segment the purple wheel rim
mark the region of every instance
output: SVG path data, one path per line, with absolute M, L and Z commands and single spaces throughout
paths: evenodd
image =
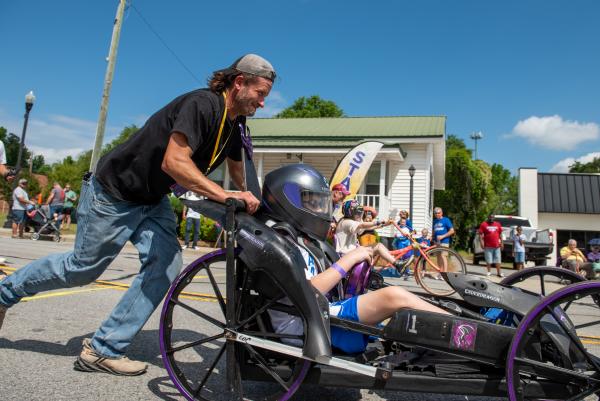
M 600 282 L 583 281 L 585 282 L 576 283 L 558 290 L 543 299 L 525 316 L 519 325 L 511 343 L 507 358 L 506 375 L 509 401 L 517 401 L 516 389 L 513 377 L 514 371 L 514 359 L 521 340 L 530 323 L 550 304 L 563 297 L 580 291 L 584 291 L 596 288 L 600 290 Z
M 160 350 L 164 365 L 170 379 L 180 393 L 189 401 L 195 401 L 195 398 L 190 394 L 186 388 L 181 385 L 175 373 L 167 355 L 165 344 L 165 321 L 168 310 L 169 301 L 172 297 L 175 290 L 182 281 L 187 276 L 189 272 L 196 268 L 201 264 L 212 258 L 224 255 L 227 251 L 224 249 L 220 249 L 202 256 L 191 263 L 181 272 L 172 284 L 166 296 L 161 313 L 160 323 L 159 328 Z M 311 362 L 307 360 L 303 360 L 303 364 L 299 374 L 286 392 L 280 396 L 279 401 L 286 401 L 297 391 L 307 374 L 310 368 Z
M 169 302 L 171 299 L 176 288 L 191 270 L 195 269 L 197 266 L 214 257 L 221 256 L 227 252 L 223 248 L 202 256 L 191 263 L 183 270 L 172 284 L 168 292 L 164 302 L 161 314 L 159 330 L 160 349 L 164 364 L 168 374 L 172 382 L 180 393 L 187 399 L 190 401 L 195 401 L 194 397 L 180 384 L 168 358 L 165 345 L 165 321 L 168 310 Z

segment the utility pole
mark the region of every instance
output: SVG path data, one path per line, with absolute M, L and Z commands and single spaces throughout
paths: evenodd
M 110 92 L 113 78 L 118 46 L 126 2 L 126 0 L 120 0 L 116 16 L 114 22 L 112 37 L 108 59 L 108 63 L 105 78 L 102 98 L 95 140 L 90 166 L 90 171 L 95 172 L 102 147 L 105 130 Z

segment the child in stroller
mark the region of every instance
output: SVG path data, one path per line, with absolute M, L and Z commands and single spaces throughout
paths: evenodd
M 47 236 L 52 236 L 52 238 L 55 242 L 59 242 L 61 239 L 59 225 L 60 220 L 62 220 L 62 215 L 49 217 L 49 212 L 44 210 L 44 208 L 37 205 L 35 206 L 31 206 L 26 212 L 27 216 L 26 229 L 29 228 L 33 231 L 31 235 L 31 240 L 38 240 L 42 235 Z

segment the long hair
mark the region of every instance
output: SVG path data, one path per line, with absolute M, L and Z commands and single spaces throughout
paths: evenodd
M 214 73 L 207 81 L 208 87 L 213 93 L 219 94 L 223 92 L 232 86 L 234 81 L 237 76 L 242 75 L 249 85 L 259 78 L 254 75 L 245 73 L 237 72 L 227 74 L 219 71 Z

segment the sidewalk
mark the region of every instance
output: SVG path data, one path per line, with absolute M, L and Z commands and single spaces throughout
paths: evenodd
M 189 248 L 183 250 L 184 255 L 188 254 L 198 256 L 211 252 L 217 249 L 213 247 L 207 246 L 199 246 L 197 250 Z M 60 243 L 74 243 L 75 239 L 75 233 L 61 233 L 61 239 Z M 12 230 L 7 228 L 0 228 L 0 238 L 11 238 L 12 234 Z M 37 241 L 32 241 L 32 245 L 38 242 L 53 242 L 51 237 L 44 238 L 43 236 Z M 136 249 L 131 242 L 127 242 L 124 249 Z M 31 239 L 31 232 L 27 233 L 24 233 L 24 239 Z

